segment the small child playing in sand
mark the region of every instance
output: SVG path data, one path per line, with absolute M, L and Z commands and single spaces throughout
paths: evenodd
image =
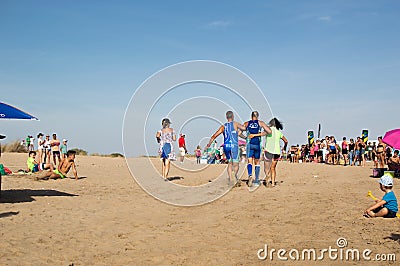
M 396 197 L 392 190 L 393 186 L 393 180 L 391 176 L 387 175 L 383 175 L 379 180 L 380 188 L 385 194 L 382 199 L 377 199 L 374 204 L 365 210 L 364 216 L 370 218 L 374 217 L 395 218 L 398 210 L 398 205 Z
M 32 173 L 38 172 L 44 170 L 49 170 L 49 168 L 52 172 L 54 169 L 53 165 L 51 163 L 47 164 L 43 163 L 39 163 L 35 161 L 36 153 L 35 151 L 30 151 L 28 155 L 29 156 L 27 160 L 28 173 L 29 172 L 33 172 Z

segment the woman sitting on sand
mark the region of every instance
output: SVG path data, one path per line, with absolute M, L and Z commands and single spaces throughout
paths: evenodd
M 167 180 L 168 174 L 170 167 L 170 160 L 175 160 L 175 155 L 173 149 L 173 144 L 172 146 L 173 141 L 176 141 L 176 136 L 175 131 L 171 128 L 170 127 L 171 122 L 168 118 L 164 118 L 162 121 L 162 129 L 157 132 L 156 137 L 160 145 L 159 148 L 159 153 L 162 160 L 162 176 L 166 182 Z

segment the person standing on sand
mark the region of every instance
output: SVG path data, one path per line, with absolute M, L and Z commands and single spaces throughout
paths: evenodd
M 37 159 L 38 164 L 42 163 L 42 158 L 44 149 L 44 145 L 45 141 L 43 139 L 43 135 L 44 134 L 40 133 L 37 135 L 38 141 L 38 161 Z
M 44 161 L 46 164 L 46 162 L 50 163 L 51 152 L 50 137 L 49 135 L 46 135 L 44 145 L 43 145 L 45 157 L 44 155 Z
M 385 153 L 386 144 L 384 143 L 383 142 L 381 135 L 379 138 L 378 136 L 378 144 L 376 150 L 376 156 L 378 160 L 379 166 L 380 168 L 384 168 L 385 160 Z
M 237 176 L 239 168 L 239 156 L 238 135 L 238 130 L 244 131 L 247 129 L 239 123 L 234 121 L 234 115 L 232 111 L 227 111 L 226 114 L 227 123 L 221 125 L 219 129 L 212 135 L 209 142 L 206 146 L 207 150 L 213 142 L 220 134 L 224 133 L 224 153 L 228 162 L 227 170 L 229 179 L 228 183 L 230 184 L 232 177 L 232 169 L 233 171 L 236 182 L 240 181 L 238 176 Z
M 349 160 L 349 164 L 350 166 L 354 166 L 355 160 L 355 144 L 353 139 L 351 137 L 350 142 L 348 145 L 349 152 L 348 156 Z
M 168 118 L 164 118 L 162 121 L 162 129 L 157 132 L 156 135 L 157 140 L 160 146 L 159 147 L 159 151 L 160 157 L 162 161 L 162 176 L 166 182 L 167 180 L 170 167 L 170 160 L 174 160 L 175 159 L 175 155 L 173 149 L 173 142 L 176 141 L 176 136 L 175 131 L 171 128 L 170 127 L 171 122 Z
M 283 129 L 283 125 L 281 123 L 277 118 L 273 118 L 268 124 L 272 132 L 271 134 L 266 134 L 266 132 L 262 132 L 261 135 L 266 135 L 265 150 L 264 159 L 265 157 L 264 166 L 264 171 L 266 176 L 265 179 L 267 180 L 266 187 L 268 185 L 269 175 L 271 180 L 270 183 L 273 188 L 276 184 L 276 167 L 281 153 L 280 144 L 280 140 L 284 141 L 284 146 L 281 150 L 286 150 L 288 141 L 285 137 L 281 131 Z
M 201 158 L 201 154 L 202 156 L 201 151 L 201 147 L 198 145 L 195 151 L 193 152 L 195 152 L 197 164 L 200 164 Z
M 347 166 L 348 162 L 348 146 L 349 146 L 347 142 L 346 137 L 343 137 L 343 140 L 341 146 L 342 144 L 342 153 L 344 160 L 344 166 Z
M 53 159 L 54 165 L 56 165 L 56 157 L 58 157 L 58 162 L 59 164 L 61 160 L 60 151 L 60 142 L 57 138 L 57 136 L 55 133 L 51 136 L 54 138 L 50 141 L 50 143 Z
M 318 139 L 316 142 L 315 148 L 315 152 L 316 160 L 315 162 L 320 163 L 322 162 L 322 149 L 320 148 L 321 144 L 321 141 Z
M 337 152 L 336 145 L 336 141 L 334 137 L 335 136 L 331 136 L 328 141 L 329 153 L 327 161 L 328 164 L 332 163 L 330 164 L 334 165 L 335 163 L 335 159 Z
M 67 140 L 65 139 L 63 139 L 63 143 L 60 146 L 61 158 L 63 159 L 67 157 Z
M 185 140 L 185 135 L 181 133 L 180 136 L 180 137 L 178 141 L 180 157 L 180 162 L 183 163 L 185 155 L 187 152 L 187 150 Z
M 26 146 L 28 153 L 30 151 L 30 147 L 31 139 L 29 135 L 28 135 L 25 141 Z
M 34 140 L 33 136 L 30 136 L 30 146 L 29 150 L 32 151 L 34 150 L 34 142 L 35 138 Z
M 366 146 L 363 140 L 359 137 L 357 137 L 356 149 L 358 149 L 358 155 L 359 165 L 363 166 L 364 168 L 365 164 L 365 146 Z M 356 151 L 357 153 L 357 150 Z
M 268 135 L 272 133 L 271 129 L 262 121 L 258 120 L 259 114 L 256 110 L 251 113 L 251 120 L 244 123 L 247 133 L 247 137 L 240 133 L 240 137 L 246 139 L 246 149 L 247 153 L 246 156 L 248 160 L 247 168 L 248 176 L 248 181 L 247 185 L 250 187 L 256 187 L 260 185 L 259 179 L 260 167 L 259 163 L 261 155 L 261 136 L 257 137 L 249 138 L 250 134 L 256 134 L 261 133 L 262 128 Z M 254 165 L 255 178 L 254 182 L 252 179 L 252 171 Z
M 357 139 L 355 143 L 354 164 L 356 166 L 361 164 L 361 155 L 360 140 L 361 142 L 360 137 L 357 137 Z
M 373 146 L 371 142 L 368 142 L 367 149 L 367 153 L 368 157 L 367 155 L 369 161 L 373 161 L 373 155 L 372 157 L 373 151 Z

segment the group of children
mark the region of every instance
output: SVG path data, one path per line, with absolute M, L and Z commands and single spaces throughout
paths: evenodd
M 38 172 L 43 172 L 42 178 L 45 179 L 52 178 L 50 179 L 64 178 L 72 167 L 75 179 L 79 179 L 74 161 L 75 159 L 76 152 L 72 150 L 67 150 L 67 140 L 63 138 L 63 144 L 57 139 L 57 135 L 53 133 L 53 139 L 51 140 L 48 134 L 44 140 L 43 138 L 43 134 L 39 132 L 38 136 L 38 148 L 37 152 L 33 150 L 29 150 L 27 162 L 28 171 L 33 173 Z M 53 163 L 50 162 L 50 153 L 53 157 Z M 56 168 L 57 162 L 58 157 L 58 165 Z

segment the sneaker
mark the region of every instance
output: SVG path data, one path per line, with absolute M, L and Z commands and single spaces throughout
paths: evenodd
M 259 188 L 260 186 L 260 182 L 252 182 L 250 188 L 249 186 L 249 191 L 252 192 Z
M 248 177 L 247 185 L 250 187 L 252 183 L 252 177 L 250 174 Z

